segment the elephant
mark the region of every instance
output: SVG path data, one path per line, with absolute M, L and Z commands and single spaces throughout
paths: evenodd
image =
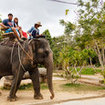
M 19 87 L 21 81 L 23 77 L 24 73 L 28 71 L 30 75 L 30 79 L 32 80 L 34 91 L 34 98 L 37 99 L 43 99 L 43 97 L 41 93 L 40 92 L 40 86 L 39 77 L 38 64 L 43 64 L 47 70 L 47 81 L 49 90 L 51 94 L 50 98 L 53 99 L 54 97 L 53 85 L 52 81 L 53 65 L 53 53 L 51 49 L 50 48 L 49 44 L 47 40 L 43 38 L 36 38 L 38 39 L 26 40 L 20 44 L 19 42 L 14 43 L 12 47 L 7 45 L 0 45 L 0 78 L 2 78 L 4 76 L 8 76 L 13 75 L 13 80 L 10 92 L 8 97 L 6 98 L 10 101 L 16 101 L 17 98 L 16 93 Z

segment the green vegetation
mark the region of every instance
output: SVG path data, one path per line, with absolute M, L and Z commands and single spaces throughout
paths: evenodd
M 63 81 L 59 81 L 59 83 L 57 82 L 54 83 L 54 87 L 55 91 L 58 90 L 56 91 L 60 91 L 64 92 L 62 91 L 73 92 L 84 92 L 87 91 L 85 92 L 92 91 L 105 90 L 105 87 L 92 85 L 84 84 L 74 83 L 76 84 L 70 83 L 66 83 Z M 23 85 L 20 86 L 19 90 L 23 91 L 24 90 L 28 91 L 29 90 L 33 90 L 33 86 L 30 82 L 29 84 Z M 48 89 L 48 88 L 46 83 L 42 83 L 41 85 L 41 89 L 44 90 Z M 7 91 L 11 89 L 6 89 L 2 87 L 1 89 L 3 90 L 7 90 Z
M 47 40 L 48 40 L 51 47 L 52 47 L 53 42 L 52 41 L 51 35 L 48 29 L 46 29 L 43 33 L 43 35 L 45 35 Z
M 81 74 L 86 75 L 93 75 L 97 73 L 101 73 L 102 71 L 99 69 L 87 68 L 83 68 L 83 71 L 82 69 Z
M 54 53 L 54 63 L 55 69 L 65 70 L 65 76 L 66 74 L 68 78 L 69 76 L 72 83 L 75 81 L 72 81 L 75 78 L 73 77 L 78 77 L 81 73 L 83 74 L 87 74 L 91 75 L 96 73 L 96 71 L 91 69 L 86 69 L 88 68 L 85 66 L 91 65 L 92 68 L 96 67 L 101 66 L 102 70 L 102 74 L 105 79 L 105 76 L 105 53 L 105 1 L 102 5 L 98 0 L 92 0 L 88 1 L 78 0 L 78 10 L 76 11 L 78 15 L 78 20 L 74 23 L 70 22 L 72 21 L 67 21 L 63 19 L 60 20 L 60 24 L 63 26 L 64 26 L 64 35 L 57 37 L 52 38 L 52 49 Z M 67 9 L 65 14 L 68 16 L 70 12 L 67 12 L 71 10 L 69 10 Z M 75 71 L 78 73 L 74 74 L 74 72 Z M 81 69 L 77 70 L 79 66 L 79 68 Z M 86 67 L 85 69 L 82 68 Z M 77 78 L 76 79 L 77 81 Z
M 27 90 L 28 88 L 28 90 L 32 89 L 32 84 L 30 83 L 28 84 L 24 84 L 19 87 L 19 90 Z
M 76 84 L 69 83 L 61 85 L 62 90 L 65 91 L 70 91 L 68 92 L 75 91 L 79 91 L 77 92 L 86 91 L 92 91 L 105 90 L 105 87 L 96 86 L 92 85 L 82 84 Z
M 24 84 L 19 87 L 19 90 L 32 90 L 33 88 L 33 87 L 32 83 L 27 83 L 29 84 Z M 41 89 L 44 89 L 42 90 L 47 89 L 48 89 L 47 84 L 45 83 L 41 83 Z M 6 90 L 10 90 L 10 88 L 6 88 L 2 87 L 1 89 Z
M 30 84 L 21 85 L 19 89 L 22 90 L 29 90 L 33 89 L 33 87 L 32 83 L 28 83 Z M 47 89 L 48 89 L 47 84 L 45 83 L 41 83 L 41 89 L 44 89 L 42 90 Z

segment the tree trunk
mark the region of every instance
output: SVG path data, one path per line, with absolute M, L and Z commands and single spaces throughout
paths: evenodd
M 92 61 L 91 57 L 89 57 L 91 68 L 93 64 L 92 65 Z
M 95 51 L 98 56 L 99 61 L 103 71 L 104 67 L 103 62 L 100 50 L 96 42 L 95 41 L 96 48 L 94 48 Z
M 103 46 L 102 51 L 102 55 L 103 61 L 103 65 L 105 65 L 105 48 Z

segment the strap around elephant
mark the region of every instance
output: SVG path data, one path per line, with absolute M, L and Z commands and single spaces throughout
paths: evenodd
M 28 54 L 19 42 L 18 43 L 18 44 L 26 55 L 28 56 L 30 60 L 34 61 L 32 57 Z

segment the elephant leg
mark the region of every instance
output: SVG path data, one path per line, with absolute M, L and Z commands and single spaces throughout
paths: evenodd
M 0 80 L 2 77 L 3 76 L 0 76 Z
M 21 69 L 19 70 L 18 70 L 16 74 L 15 73 L 14 77 L 11 88 L 10 93 L 7 99 L 10 101 L 16 101 L 16 97 L 17 99 L 16 94 L 16 93 L 20 85 L 20 83 L 23 77 L 24 73 L 25 72 Z
M 32 69 L 34 70 L 29 71 L 30 77 L 32 81 L 34 90 L 34 98 L 37 99 L 43 99 L 43 97 L 40 92 L 40 87 L 39 76 L 39 72 L 37 68 L 36 69 Z
M 2 95 L 1 91 L 0 93 L 0 97 Z M 3 76 L 0 76 L 0 80 L 2 77 Z

